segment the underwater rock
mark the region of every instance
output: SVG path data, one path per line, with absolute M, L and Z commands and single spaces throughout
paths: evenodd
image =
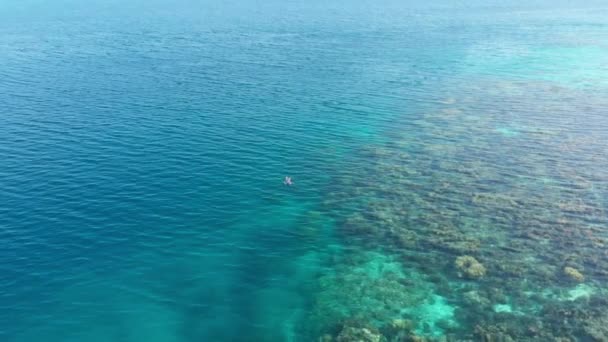
M 578 282 L 583 282 L 585 279 L 582 273 L 576 269 L 568 266 L 564 268 L 564 273 L 570 280 Z
M 391 323 L 391 327 L 396 330 L 402 330 L 400 331 L 408 330 L 412 330 L 414 327 L 414 322 L 410 320 L 404 319 L 394 319 Z
M 335 341 L 342 342 L 380 342 L 382 338 L 382 335 L 367 328 L 361 327 L 347 327 L 349 326 L 343 328 Z
M 455 263 L 456 268 L 459 272 L 459 276 L 463 276 L 475 279 L 483 277 L 485 275 L 486 271 L 485 267 L 479 262 L 471 256 L 466 255 L 464 256 L 460 256 L 456 258 Z

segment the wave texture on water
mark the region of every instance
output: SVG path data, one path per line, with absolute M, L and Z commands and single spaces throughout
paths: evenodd
M 116 341 L 182 342 L 195 341 L 608 341 L 608 257 L 608 118 L 608 9 L 601 3 L 574 4 L 513 1 L 480 3 L 368 1 L 222 2 L 165 1 L 86 4 L 65 0 L 56 5 L 8 0 L 0 3 L 0 182 L 0 340 L 13 342 Z M 283 186 L 284 176 L 293 176 L 294 186 Z

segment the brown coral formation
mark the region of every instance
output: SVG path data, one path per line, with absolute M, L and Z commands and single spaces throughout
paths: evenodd
M 583 274 L 575 268 L 567 266 L 563 270 L 565 275 L 571 280 L 577 282 L 584 282 L 585 279 Z
M 382 338 L 381 334 L 372 330 L 372 329 L 364 327 L 355 327 L 345 326 L 338 336 L 336 340 L 338 342 L 380 342 Z
M 469 278 L 475 279 L 483 277 L 486 273 L 486 270 L 484 266 L 474 258 L 471 256 L 466 255 L 457 257 L 455 261 L 455 265 L 457 269 L 461 275 Z

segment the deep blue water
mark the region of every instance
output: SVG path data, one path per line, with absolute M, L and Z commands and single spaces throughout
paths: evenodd
M 517 340 L 560 338 L 601 341 L 608 333 L 588 326 L 585 314 L 608 319 L 608 306 L 600 300 L 608 292 L 604 249 L 608 223 L 608 160 L 608 7 L 600 2 L 582 5 L 551 2 L 473 2 L 466 4 L 356 0 L 352 1 L 232 2 L 206 1 L 80 2 L 3 1 L 0 7 L 0 338 L 5 341 L 312 341 L 324 334 L 346 338 L 342 328 L 350 319 L 395 341 L 411 331 L 394 322 L 414 321 L 411 335 L 481 340 L 485 334 L 505 334 Z M 480 260 L 488 272 L 480 278 L 454 269 L 454 259 L 465 254 Z M 533 317 L 549 317 L 523 332 L 500 325 Z M 566 304 L 577 308 L 569 326 L 556 324 Z M 586 280 L 569 282 L 565 266 L 582 271 Z M 282 185 L 284 175 L 293 176 L 295 186 Z M 376 310 L 393 305 L 389 313 Z

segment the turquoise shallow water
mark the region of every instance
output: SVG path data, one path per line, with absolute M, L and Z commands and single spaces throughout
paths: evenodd
M 0 192 L 0 339 L 7 341 L 416 341 L 608 341 L 607 261 L 608 159 L 608 7 L 599 2 L 577 5 L 555 2 L 490 2 L 463 4 L 356 0 L 352 2 L 137 2 L 56 3 L 6 1 L 0 4 Z M 292 188 L 281 184 L 285 174 L 294 177 Z

